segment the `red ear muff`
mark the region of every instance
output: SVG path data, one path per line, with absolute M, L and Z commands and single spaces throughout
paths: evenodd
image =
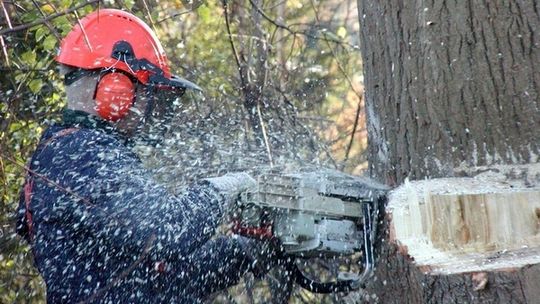
M 134 100 L 135 92 L 135 85 L 129 77 L 122 73 L 112 72 L 102 76 L 97 85 L 94 99 L 96 104 L 95 108 L 100 117 L 112 121 L 116 121 L 126 116 Z

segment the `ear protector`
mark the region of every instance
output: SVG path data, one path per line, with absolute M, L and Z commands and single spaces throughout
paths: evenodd
M 123 73 L 113 71 L 105 74 L 99 78 L 94 94 L 95 108 L 96 111 L 101 118 L 111 121 L 116 121 L 126 116 L 134 102 L 135 96 L 135 84 L 131 79 L 131 78 Z

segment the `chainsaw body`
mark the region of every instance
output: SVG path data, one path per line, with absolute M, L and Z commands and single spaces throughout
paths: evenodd
M 285 174 L 266 174 L 258 177 L 258 190 L 242 193 L 236 216 L 236 231 L 241 234 L 253 237 L 273 237 L 279 240 L 286 254 L 301 258 L 346 256 L 362 251 L 365 276 L 374 266 L 373 245 L 376 231 L 374 225 L 378 211 L 376 204 L 386 191 L 386 187 L 366 178 L 358 177 L 331 170 L 318 170 Z

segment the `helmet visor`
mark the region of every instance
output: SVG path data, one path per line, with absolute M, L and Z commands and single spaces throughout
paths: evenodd
M 185 79 L 175 75 L 172 75 L 170 79 L 166 79 L 168 80 L 165 85 L 173 89 L 189 89 L 197 91 L 203 91 L 200 87 L 193 83 Z
M 141 101 L 146 101 L 140 105 L 140 109 L 144 116 L 143 121 L 139 126 L 136 132 L 136 141 L 141 141 L 154 146 L 162 141 L 163 138 L 170 128 L 172 119 L 180 110 L 181 106 L 181 98 L 185 90 L 183 89 L 175 89 L 177 90 L 159 88 L 155 86 L 150 86 L 139 83 L 138 91 L 138 95 Z

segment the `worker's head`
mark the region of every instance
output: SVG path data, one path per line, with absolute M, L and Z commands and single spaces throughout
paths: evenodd
M 61 73 L 65 76 L 66 91 L 68 98 L 68 107 L 77 110 L 81 110 L 98 116 L 107 121 L 114 122 L 119 129 L 130 136 L 141 120 L 148 119 L 165 108 L 164 104 L 173 101 L 155 98 L 167 92 L 171 96 L 180 96 L 188 89 L 201 90 L 198 86 L 184 79 L 171 75 L 166 56 L 160 43 L 150 28 L 141 20 L 135 16 L 123 11 L 111 9 L 101 9 L 87 16 L 63 39 L 56 61 L 61 64 Z

